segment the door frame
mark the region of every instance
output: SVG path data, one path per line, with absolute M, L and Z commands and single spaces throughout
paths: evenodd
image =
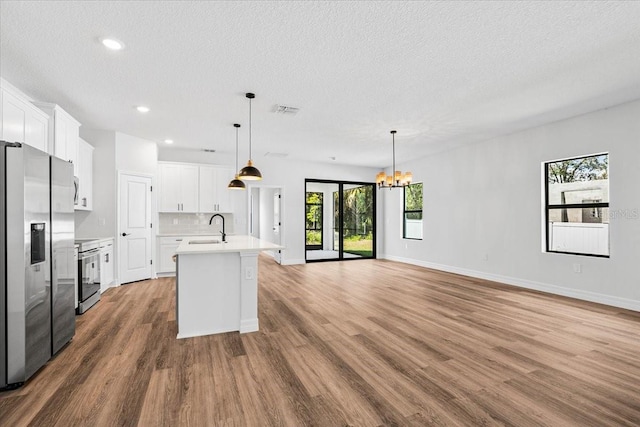
M 246 222 L 246 234 L 251 236 L 252 218 L 252 191 L 254 188 L 261 189 L 276 189 L 280 191 L 280 246 L 287 246 L 283 243 L 286 242 L 286 222 L 285 218 L 286 212 L 286 208 L 285 197 L 286 189 L 284 185 L 269 185 L 258 183 L 249 183 L 246 181 L 244 182 L 248 184 L 246 188 L 247 199 Z M 274 260 L 283 266 L 285 262 L 282 256 L 283 255 L 282 250 L 279 250 L 280 254 L 280 262 L 274 256 Z
M 155 186 L 155 175 L 146 173 L 123 170 L 117 170 L 116 195 L 115 211 L 116 219 L 116 234 L 114 237 L 114 246 L 117 256 L 114 256 L 115 263 L 114 267 L 114 271 L 116 275 L 114 282 L 114 286 L 121 286 L 120 262 L 121 252 L 119 245 L 121 232 L 120 211 L 120 188 L 122 176 L 126 175 L 150 178 L 151 182 L 151 258 L 152 262 L 151 269 L 151 279 L 157 278 L 156 270 L 157 266 L 156 260 L 157 232 L 158 226 L 154 227 L 153 224 L 159 224 L 156 197 L 156 193 L 153 189 Z
M 338 227 L 340 237 L 338 254 L 338 258 L 311 260 L 307 260 L 306 237 L 306 221 L 304 222 L 305 230 L 304 234 L 305 242 L 305 263 L 340 261 L 351 261 L 365 259 L 377 259 L 377 187 L 375 183 L 358 181 L 335 180 L 325 179 L 306 178 L 304 187 L 305 215 L 306 213 L 306 201 L 307 183 L 338 184 L 338 202 L 340 206 L 339 212 Z M 373 210 L 372 215 L 373 230 L 372 235 L 372 257 L 348 258 L 344 257 L 343 243 L 344 227 L 344 215 L 342 207 L 344 203 L 344 185 L 368 186 L 372 186 Z

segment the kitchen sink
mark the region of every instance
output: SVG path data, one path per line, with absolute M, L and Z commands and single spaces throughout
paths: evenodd
M 189 241 L 189 244 L 219 244 L 222 242 L 219 240 L 192 240 L 194 241 Z

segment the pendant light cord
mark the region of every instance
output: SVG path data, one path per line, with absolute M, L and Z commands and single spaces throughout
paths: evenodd
M 392 138 L 393 160 L 393 180 L 395 180 L 396 165 L 395 160 L 395 132 L 392 133 Z
M 251 113 L 252 107 L 251 109 L 252 100 L 253 99 L 249 98 L 250 105 L 249 106 L 249 160 L 252 160 L 252 149 L 251 151 L 252 145 L 252 136 L 251 129 L 252 131 Z
M 237 176 L 239 170 L 238 167 L 238 157 L 239 153 L 238 146 L 238 132 L 239 130 L 237 126 L 236 129 L 236 151 L 235 166 L 236 176 Z

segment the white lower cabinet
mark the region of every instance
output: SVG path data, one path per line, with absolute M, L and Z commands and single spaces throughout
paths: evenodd
M 177 249 L 184 237 L 182 236 L 173 236 L 169 237 L 158 237 L 158 253 L 159 261 L 157 274 L 174 274 L 176 270 L 176 264 L 173 258 Z
M 113 285 L 115 280 L 114 259 L 114 239 L 105 239 L 100 242 L 100 289 L 101 293 Z

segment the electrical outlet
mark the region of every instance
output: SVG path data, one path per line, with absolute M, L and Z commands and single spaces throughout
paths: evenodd
M 178 220 L 177 218 L 173 218 L 173 225 L 178 225 Z
M 581 273 L 581 264 L 579 263 L 574 263 L 573 265 L 573 269 L 574 273 Z
M 221 221 L 219 217 L 216 217 L 215 222 L 216 225 L 220 225 L 221 223 Z
M 99 220 L 99 224 L 100 226 L 104 226 L 106 225 L 106 221 L 105 218 L 100 218 Z
M 245 270 L 245 279 L 248 280 L 252 280 L 254 277 L 254 271 L 252 267 L 247 267 Z
M 488 261 L 489 260 L 489 256 L 488 253 L 485 253 L 483 257 L 483 258 L 484 261 Z

